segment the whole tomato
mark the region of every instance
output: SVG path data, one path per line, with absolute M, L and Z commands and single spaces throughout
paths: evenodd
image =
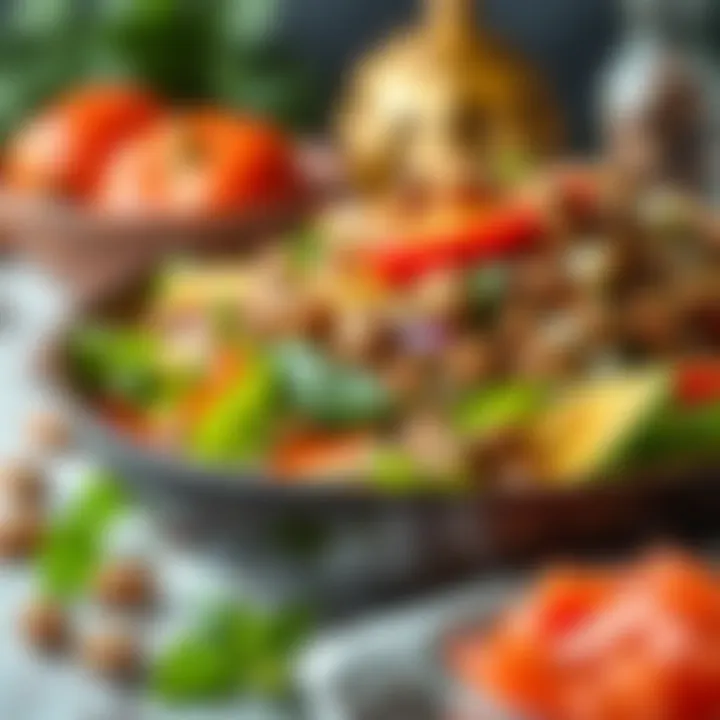
M 99 208 L 110 213 L 197 216 L 217 216 L 240 212 L 252 207 L 276 205 L 293 199 L 298 189 L 298 178 L 292 145 L 282 133 L 262 122 L 210 110 L 200 110 L 171 117 L 149 129 L 127 145 L 110 164 L 100 185 L 97 200 Z
M 10 140 L 6 157 L 5 177 L 9 187 L 23 193 L 51 196 L 82 201 L 92 196 L 107 162 L 118 146 L 158 118 L 161 110 L 154 99 L 139 89 L 117 86 L 93 86 L 77 91 L 63 98 L 27 124 Z

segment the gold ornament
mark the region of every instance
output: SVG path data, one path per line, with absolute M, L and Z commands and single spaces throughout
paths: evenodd
M 340 142 L 353 177 L 367 188 L 382 189 L 397 181 L 417 182 L 429 187 L 445 188 L 477 181 L 498 170 L 498 164 L 512 162 L 520 156 L 541 156 L 557 148 L 562 135 L 559 114 L 544 81 L 522 58 L 476 26 L 470 0 L 426 0 L 425 22 L 398 35 L 360 62 L 351 80 L 337 120 Z

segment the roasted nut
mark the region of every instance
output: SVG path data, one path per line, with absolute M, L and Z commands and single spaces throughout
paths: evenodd
M 387 321 L 368 312 L 350 310 L 339 313 L 335 325 L 332 342 L 333 349 L 338 356 L 351 362 L 360 363 L 373 363 L 380 362 L 396 349 L 398 344 L 398 334 L 395 330 Z
M 4 493 L 6 499 L 14 506 L 29 510 L 35 510 L 41 507 L 44 503 L 47 491 L 45 478 L 38 468 L 28 463 L 22 462 L 11 462 L 0 468 L 0 491 Z
M 417 459 L 420 467 L 435 475 L 443 475 L 452 474 L 458 471 L 461 465 L 461 448 L 458 439 L 454 436 L 447 423 L 429 411 L 420 411 L 408 419 L 401 430 L 401 443 L 412 456 Z
M 257 278 L 245 299 L 244 314 L 245 323 L 250 330 L 260 336 L 272 338 L 284 334 L 293 325 L 294 299 L 289 295 L 287 287 L 270 283 L 264 278 Z
M 477 438 L 468 443 L 465 449 L 468 467 L 475 482 L 509 489 L 527 487 L 538 479 L 538 464 L 522 431 L 515 428 L 502 428 L 491 434 Z
M 675 304 L 660 291 L 650 290 L 640 290 L 628 299 L 626 306 L 623 311 L 623 325 L 625 338 L 632 348 L 649 352 L 663 353 L 678 349 L 682 339 L 682 328 L 681 317 Z
M 0 558 L 11 560 L 18 560 L 25 559 L 31 556 L 40 548 L 45 532 L 45 523 L 37 512 L 17 509 L 13 509 L 11 513 L 0 519 Z
M 433 320 L 454 320 L 459 319 L 467 308 L 467 299 L 463 283 L 456 273 L 452 271 L 438 271 L 429 274 L 421 279 L 414 288 L 413 303 L 420 316 Z
M 445 370 L 452 383 L 462 386 L 471 386 L 487 379 L 492 373 L 495 362 L 491 346 L 487 339 L 481 336 L 468 334 L 455 339 L 448 344 L 443 357 Z
M 296 333 L 314 342 L 322 343 L 331 338 L 335 321 L 335 313 L 331 303 L 321 296 L 315 293 L 307 293 L 296 298 L 296 305 L 294 313 L 294 328 Z
M 32 415 L 28 423 L 27 429 L 31 442 L 41 450 L 57 452 L 67 449 L 70 444 L 71 438 L 69 427 L 62 416 L 52 411 L 40 411 Z
M 429 374 L 429 363 L 423 358 L 406 355 L 400 355 L 390 359 L 386 362 L 380 372 L 385 385 L 394 398 L 402 404 L 411 404 L 418 401 L 423 397 Z
M 543 309 L 553 309 L 558 307 L 569 300 L 573 291 L 573 285 L 568 274 L 560 261 L 552 255 L 538 255 L 524 260 L 520 262 L 511 277 L 510 292 L 517 299 L 533 307 Z
M 547 380 L 552 379 L 565 379 L 578 370 L 582 355 L 581 348 L 576 345 L 559 341 L 555 338 L 541 332 L 537 332 L 522 345 L 514 359 L 515 372 L 522 378 Z
M 114 628 L 109 628 L 104 630 L 98 630 L 84 637 L 80 646 L 81 662 L 87 669 L 109 680 L 122 681 L 134 680 L 140 674 L 142 667 L 142 653 L 138 642 L 132 634 L 125 630 Z
M 46 653 L 57 652 L 65 648 L 69 637 L 69 629 L 68 620 L 65 610 L 60 604 L 48 599 L 37 599 L 27 606 L 23 612 L 21 620 L 21 628 L 24 638 L 35 648 Z
M 94 595 L 98 602 L 110 607 L 133 610 L 150 607 L 155 598 L 155 584 L 150 569 L 142 561 L 128 559 L 114 561 L 102 568 L 95 579 L 94 588 Z

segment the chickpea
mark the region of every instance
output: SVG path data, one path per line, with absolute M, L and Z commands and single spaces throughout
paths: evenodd
M 458 320 L 467 310 L 467 300 L 463 284 L 456 273 L 452 271 L 439 271 L 431 273 L 419 280 L 414 290 L 414 303 L 416 311 L 421 317 L 433 320 Z
M 99 602 L 107 606 L 123 609 L 139 609 L 148 607 L 154 602 L 156 589 L 152 575 L 148 567 L 140 561 L 129 559 L 115 561 L 101 569 L 95 580 L 94 587 L 94 595 Z
M 398 333 L 389 322 L 366 311 L 348 310 L 338 314 L 337 320 L 333 337 L 333 346 L 336 353 L 341 357 L 349 361 L 359 363 L 372 363 L 380 361 L 387 357 L 397 349 L 398 341 Z
M 286 286 L 270 282 L 266 278 L 260 277 L 254 281 L 245 300 L 245 322 L 250 329 L 259 336 L 270 338 L 283 335 L 293 323 L 293 314 L 295 310 L 294 300 L 290 295 Z
M 478 335 L 466 334 L 450 342 L 444 354 L 444 368 L 453 383 L 463 387 L 475 385 L 490 377 L 494 369 L 495 363 L 494 354 L 490 343 L 487 338 Z
M 15 462 L 0 468 L 0 486 L 9 502 L 14 506 L 29 510 L 36 510 L 43 506 L 47 492 L 47 486 L 45 478 L 39 469 L 27 463 Z
M 17 560 L 26 559 L 35 554 L 42 542 L 46 530 L 44 520 L 34 511 L 14 509 L 7 517 L 0 519 L 0 557 L 11 560 Z
M 501 428 L 490 434 L 474 439 L 465 449 L 468 466 L 474 479 L 481 483 L 489 483 L 497 487 L 516 488 L 520 489 L 536 482 L 539 476 L 537 461 L 534 457 L 526 437 L 520 428 Z
M 27 432 L 33 444 L 42 450 L 56 452 L 66 450 L 71 442 L 71 434 L 68 425 L 60 415 L 52 411 L 40 411 L 32 415 L 28 423 Z
M 581 349 L 572 337 L 555 337 L 552 332 L 544 332 L 540 328 L 521 346 L 515 358 L 515 370 L 521 377 L 529 379 L 565 379 L 578 371 L 582 354 Z
M 573 288 L 571 280 L 562 263 L 555 257 L 551 255 L 537 255 L 520 262 L 512 275 L 510 291 L 518 299 L 537 309 L 553 309 L 559 307 L 572 296 Z
M 660 353 L 675 351 L 682 342 L 683 332 L 680 315 L 676 304 L 662 292 L 651 289 L 638 291 L 627 301 L 627 305 L 623 310 L 623 318 L 624 334 L 631 347 L 644 351 Z
M 389 359 L 381 370 L 381 375 L 383 380 L 393 397 L 403 404 L 411 404 L 418 401 L 424 396 L 429 374 L 429 363 L 422 358 L 408 355 L 399 355 Z
M 138 676 L 142 667 L 142 654 L 138 643 L 135 637 L 127 631 L 111 628 L 96 631 L 84 638 L 80 647 L 81 661 L 86 668 L 99 675 L 111 680 L 124 681 L 132 680 Z
M 68 618 L 64 609 L 60 604 L 45 598 L 35 600 L 26 607 L 21 617 L 21 627 L 23 635 L 31 646 L 43 652 L 53 653 L 65 649 L 69 636 Z
M 417 459 L 420 466 L 432 474 L 445 475 L 455 473 L 461 466 L 461 449 L 459 440 L 453 434 L 448 423 L 431 412 L 423 410 L 418 412 L 407 419 L 401 431 L 401 442 L 408 452 Z
M 332 336 L 336 318 L 332 303 L 318 293 L 310 292 L 295 298 L 296 304 L 294 315 L 294 329 L 296 333 L 314 342 L 323 343 L 328 341 Z

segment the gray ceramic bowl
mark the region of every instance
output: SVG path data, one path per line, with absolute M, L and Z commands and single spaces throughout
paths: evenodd
M 174 507 L 212 532 L 235 532 L 247 521 L 290 514 L 322 521 L 330 518 L 375 519 L 389 515 L 410 519 L 416 537 L 413 541 L 429 562 L 445 569 L 490 558 L 529 557 L 572 548 L 597 548 L 665 535 L 699 537 L 717 530 L 717 519 L 720 515 L 720 469 L 717 465 L 691 468 L 664 468 L 635 477 L 601 478 L 562 490 L 486 491 L 449 496 L 425 493 L 412 496 L 387 495 L 358 483 L 282 484 L 253 468 L 216 468 L 199 465 L 179 455 L 167 454 L 142 446 L 104 421 L 75 381 L 67 352 L 67 340 L 73 324 L 92 319 L 130 318 L 142 308 L 147 280 L 137 279 L 90 302 L 50 344 L 46 361 L 47 377 L 64 404 L 80 445 L 146 498 L 164 507 Z

